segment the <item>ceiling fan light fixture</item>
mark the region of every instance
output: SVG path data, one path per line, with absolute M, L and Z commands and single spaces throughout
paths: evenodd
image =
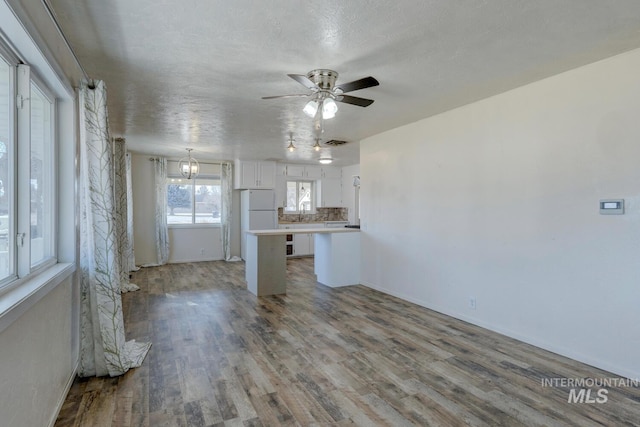
M 333 99 L 329 98 L 328 98 L 323 101 L 322 109 L 323 119 L 329 119 L 333 118 L 338 110 L 338 107 L 336 103 Z
M 319 161 L 320 164 L 329 164 L 333 162 L 332 158 L 320 158 Z
M 316 114 L 318 109 L 319 103 L 314 99 L 307 103 L 303 109 L 303 112 L 310 117 L 314 118 Z

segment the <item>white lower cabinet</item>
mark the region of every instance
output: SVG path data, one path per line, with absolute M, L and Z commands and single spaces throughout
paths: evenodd
M 302 233 L 296 234 L 286 235 L 285 242 L 287 246 L 286 253 L 288 257 L 301 256 L 309 256 L 314 254 L 314 248 L 315 242 L 313 233 Z M 317 224 L 282 224 L 278 227 L 281 229 L 299 229 L 323 227 L 323 225 Z
M 314 254 L 314 234 L 294 234 L 294 256 L 305 256 Z

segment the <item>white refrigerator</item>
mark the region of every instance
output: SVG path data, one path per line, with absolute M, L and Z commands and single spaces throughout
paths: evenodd
M 245 190 L 241 191 L 241 257 L 246 260 L 246 231 L 251 230 L 277 229 L 277 215 L 275 191 L 268 189 L 255 189 L 251 190 Z

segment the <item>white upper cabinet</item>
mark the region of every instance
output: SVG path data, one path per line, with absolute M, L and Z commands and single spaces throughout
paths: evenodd
M 275 188 L 276 200 L 276 207 L 280 208 L 281 206 L 282 208 L 286 207 L 286 178 L 288 177 L 278 174 L 276 177 L 276 184 Z
M 318 191 L 319 198 L 318 203 L 318 207 L 342 207 L 342 183 L 340 179 L 330 178 L 321 179 Z
M 272 189 L 275 188 L 276 180 L 276 163 L 272 161 L 255 161 L 235 160 L 235 172 L 234 189 L 268 188 Z
M 338 179 L 342 177 L 342 169 L 338 167 L 332 166 L 323 166 L 321 169 L 321 177 L 324 178 L 334 178 Z
M 320 166 L 314 165 L 306 165 L 290 164 L 286 164 L 284 169 L 284 173 L 287 177 L 298 178 L 304 178 L 313 180 L 322 178 L 322 171 Z
M 304 177 L 305 167 L 304 165 L 299 165 L 287 164 L 285 167 L 285 175 L 289 177 Z
M 276 166 L 276 176 L 286 176 L 287 174 L 287 170 L 286 166 L 288 165 L 281 163 L 277 163 Z
M 274 188 L 276 184 L 276 179 L 275 181 L 276 173 L 276 162 L 270 161 L 263 161 L 259 162 L 259 176 L 258 176 L 261 189 L 262 188 Z
M 321 168 L 320 166 L 312 165 L 306 165 L 305 168 L 305 177 L 311 179 L 320 179 L 322 176 L 321 172 L 322 172 Z
M 326 166 L 303 164 L 297 164 L 277 163 L 277 172 L 276 191 L 278 207 L 282 207 L 286 206 L 286 181 L 290 180 L 295 181 L 299 181 L 308 180 L 316 182 L 317 207 L 342 207 L 342 168 L 334 166 Z

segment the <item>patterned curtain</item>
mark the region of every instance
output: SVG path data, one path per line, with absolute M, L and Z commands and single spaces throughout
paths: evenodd
M 131 246 L 129 242 L 128 221 L 128 210 L 129 206 L 128 199 L 127 174 L 126 164 L 127 164 L 126 142 L 124 138 L 115 138 L 113 141 L 113 153 L 114 159 L 113 163 L 114 171 L 113 195 L 114 201 L 114 211 L 115 231 L 117 235 L 116 244 L 117 253 L 120 259 L 120 284 L 121 292 L 126 292 L 139 290 L 138 286 L 129 282 L 129 274 L 130 270 L 129 266 L 132 260 Z
M 221 193 L 222 201 L 221 224 L 221 235 L 224 259 L 227 261 L 239 261 L 240 258 L 231 256 L 231 214 L 232 209 L 233 173 L 232 164 L 229 162 L 225 162 L 221 164 Z
M 83 377 L 90 376 L 116 376 L 142 364 L 151 344 L 125 340 L 121 295 L 120 288 L 123 268 L 118 250 L 119 235 L 114 215 L 117 205 L 114 196 L 114 158 L 108 128 L 108 118 L 106 104 L 106 88 L 103 81 L 96 81 L 94 90 L 83 83 L 79 93 L 80 135 L 80 241 L 81 331 L 79 375 Z
M 126 249 L 126 253 L 128 261 L 127 270 L 130 271 L 136 271 L 140 269 L 135 264 L 133 217 L 133 201 L 131 161 L 131 154 L 127 152 L 126 155 L 126 193 L 127 215 L 127 239 L 128 245 Z
M 169 258 L 169 241 L 167 219 L 167 188 L 166 184 L 167 180 L 167 162 L 166 158 L 162 157 L 154 161 L 155 188 L 156 192 L 155 220 L 156 230 L 156 243 L 157 265 L 162 265 L 167 263 Z

